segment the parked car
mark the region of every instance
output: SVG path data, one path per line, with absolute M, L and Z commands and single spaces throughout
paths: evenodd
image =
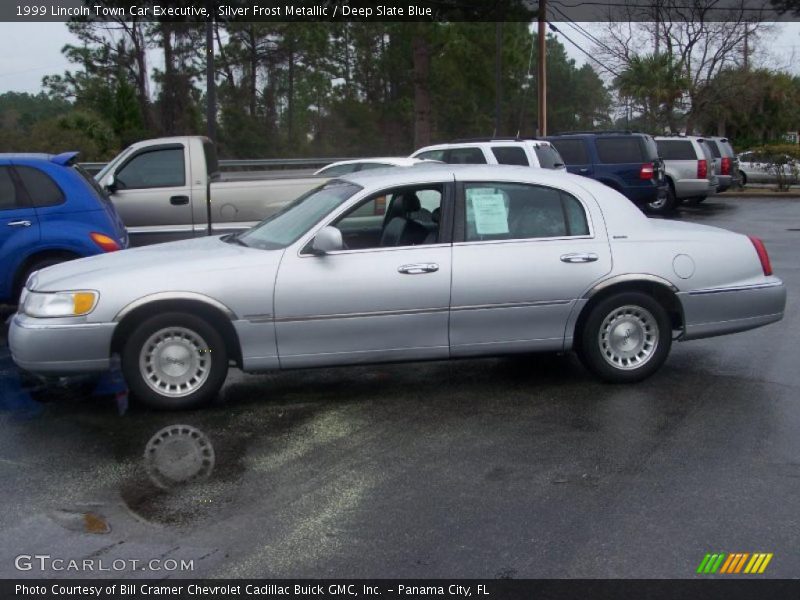
M 674 209 L 679 202 L 684 200 L 699 203 L 709 195 L 716 193 L 719 182 L 716 173 L 714 158 L 710 146 L 704 138 L 696 136 L 659 136 L 655 138 L 659 155 L 664 163 L 665 175 L 668 186 L 665 209 Z
M 241 231 L 250 227 L 325 180 L 318 177 L 274 174 L 265 175 L 260 179 L 253 178 L 229 180 L 219 172 L 216 150 L 210 139 L 200 136 L 184 136 L 146 140 L 133 144 L 108 163 L 94 178 L 107 190 L 130 234 L 132 245 L 141 245 L 206 235 L 211 221 L 213 232 Z
M 313 175 L 323 175 L 329 177 L 333 177 L 360 171 L 383 168 L 400 167 L 409 167 L 434 161 L 430 161 L 419 159 L 404 157 L 383 157 L 379 158 L 369 158 L 348 160 L 335 162 L 324 167 L 316 171 Z
M 31 273 L 51 265 L 73 259 L 126 248 L 128 244 L 128 237 L 122 222 L 110 202 L 91 177 L 75 165 L 76 151 L 53 156 L 41 154 L 0 154 L 0 303 L 15 303 L 25 282 Z
M 791 156 L 785 155 L 771 156 L 761 152 L 753 151 L 746 151 L 738 154 L 739 173 L 742 186 L 751 183 L 778 183 L 780 178 L 789 183 L 798 183 L 798 164 Z
M 724 192 L 732 186 L 739 184 L 738 160 L 732 146 L 727 138 L 716 136 L 705 137 L 714 158 L 715 168 L 719 181 L 717 192 Z
M 550 142 L 536 139 L 508 138 L 476 138 L 472 139 L 457 140 L 451 143 L 428 146 L 419 149 L 412 154 L 412 158 L 433 160 L 453 164 L 500 164 L 526 166 L 558 170 L 565 170 L 564 160 Z
M 547 137 L 563 157 L 569 172 L 594 179 L 616 190 L 635 204 L 653 213 L 665 213 L 671 210 L 666 198 L 667 188 L 663 175 L 663 168 L 654 140 L 650 135 L 625 131 L 599 131 L 595 132 L 572 132 Z
M 223 384 L 230 362 L 247 371 L 493 355 L 575 349 L 591 371 L 609 382 L 634 382 L 653 374 L 666 359 L 673 339 L 690 340 L 747 330 L 781 320 L 787 298 L 783 282 L 774 275 L 762 241 L 718 228 L 647 218 L 617 192 L 588 178 L 523 167 L 445 165 L 427 168 L 356 172 L 321 186 L 247 232 L 146 247 L 46 268 L 29 278 L 21 307 L 11 323 L 8 343 L 17 365 L 36 373 L 67 374 L 108 369 L 113 355 L 119 353 L 125 379 L 137 399 L 157 408 L 185 408 L 210 400 Z M 417 220 L 422 196 L 438 199 L 439 219 Z

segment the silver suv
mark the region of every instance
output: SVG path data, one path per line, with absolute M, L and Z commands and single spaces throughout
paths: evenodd
M 732 146 L 727 138 L 716 136 L 710 136 L 706 138 L 708 145 L 712 152 L 714 159 L 718 180 L 717 192 L 723 192 L 730 188 L 733 184 L 738 184 L 739 175 L 738 160 Z
M 454 142 L 423 147 L 412 154 L 411 158 L 434 160 L 452 164 L 501 164 L 527 166 L 560 170 L 566 170 L 565 162 L 555 147 L 549 141 L 534 139 L 508 138 L 479 138 L 481 139 L 458 140 Z
M 668 185 L 667 196 L 665 201 L 674 207 L 681 201 L 686 200 L 695 203 L 702 202 L 707 196 L 715 193 L 719 184 L 712 151 L 705 138 L 696 136 L 660 136 L 655 138 L 659 155 L 664 161 L 665 173 Z

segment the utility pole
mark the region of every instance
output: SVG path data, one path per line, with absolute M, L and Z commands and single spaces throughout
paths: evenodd
M 495 70 L 495 120 L 494 135 L 497 136 L 501 135 L 502 105 L 502 79 L 501 75 L 502 69 L 502 40 L 503 36 L 502 27 L 503 23 L 499 20 L 496 24 L 496 41 Z
M 744 43 L 743 58 L 744 68 L 745 72 L 749 70 L 749 36 L 750 32 L 749 27 L 745 24 Z
M 538 21 L 538 110 L 538 136 L 547 136 L 547 93 L 546 70 L 546 0 L 539 0 Z
M 206 25 L 206 51 L 207 63 L 206 68 L 207 90 L 206 94 L 207 98 L 207 135 L 212 141 L 216 141 L 216 94 L 215 75 L 214 52 L 213 27 L 214 23 L 212 18 L 208 18 Z

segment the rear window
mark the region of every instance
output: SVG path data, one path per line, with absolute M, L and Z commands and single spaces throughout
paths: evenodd
M 601 162 L 613 164 L 634 163 L 641 163 L 646 161 L 642 147 L 637 137 L 607 137 L 605 138 L 597 138 L 596 143 L 599 158 Z
M 486 160 L 483 153 L 480 148 L 474 147 L 468 147 L 464 148 L 453 148 L 448 151 L 446 162 L 452 164 L 486 164 Z
M 583 140 L 579 139 L 555 139 L 550 141 L 556 148 L 566 164 L 571 165 L 576 165 L 587 164 L 590 162 Z
M 36 168 L 24 166 L 15 166 L 16 170 L 31 201 L 32 206 L 37 207 L 44 207 L 57 205 L 63 203 L 65 199 L 61 190 L 51 177 L 42 171 Z
M 520 147 L 516 146 L 498 146 L 492 147 L 492 151 L 499 164 L 526 166 L 530 165 L 524 150 Z
M 535 146 L 535 152 L 541 168 L 551 169 L 564 166 L 564 161 L 556 149 L 548 145 Z
M 714 158 L 721 158 L 721 154 L 718 146 L 716 141 L 712 140 L 705 140 L 709 147 Z
M 659 156 L 665 160 L 697 160 L 697 156 L 690 140 L 656 140 Z
M 73 169 L 80 174 L 83 179 L 88 183 L 99 199 L 110 203 L 110 198 L 107 192 L 99 184 L 96 179 L 89 174 L 84 168 L 78 165 L 74 165 Z

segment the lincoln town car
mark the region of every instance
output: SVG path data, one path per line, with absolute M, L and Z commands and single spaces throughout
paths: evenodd
M 782 281 L 773 274 L 767 250 L 760 239 L 712 227 L 647 217 L 615 190 L 582 176 L 515 166 L 430 164 L 410 168 L 361 171 L 328 181 L 245 232 L 137 248 L 48 267 L 30 275 L 9 333 L 11 353 L 18 366 L 36 373 L 61 375 L 108 370 L 117 354 L 130 391 L 141 403 L 168 410 L 196 406 L 215 398 L 231 367 L 252 371 L 403 361 L 438 360 L 525 353 L 575 351 L 588 369 L 603 380 L 618 383 L 641 381 L 663 366 L 673 342 L 730 334 L 767 325 L 782 319 L 787 295 Z

